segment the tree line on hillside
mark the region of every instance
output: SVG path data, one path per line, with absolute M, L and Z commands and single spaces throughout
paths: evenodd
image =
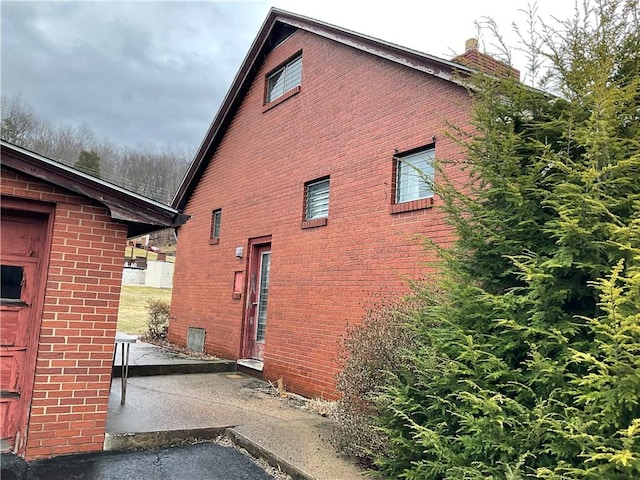
M 3 95 L 1 101 L 1 139 L 58 161 L 152 199 L 166 203 L 170 202 L 192 158 L 192 153 L 148 144 L 121 147 L 108 140 L 99 140 L 91 127 L 86 123 L 79 126 L 57 125 L 39 117 L 28 102 L 18 95 L 9 97 Z

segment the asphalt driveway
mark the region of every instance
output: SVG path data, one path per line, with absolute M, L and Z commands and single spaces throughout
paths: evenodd
M 270 474 L 254 461 L 233 447 L 212 443 L 202 443 L 168 448 L 140 451 L 106 452 L 58 457 L 26 463 L 20 459 L 3 456 L 0 477 L 4 480 L 231 480 L 272 480 L 277 477 Z

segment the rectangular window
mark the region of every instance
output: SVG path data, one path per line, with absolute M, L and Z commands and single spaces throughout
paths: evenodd
M 219 243 L 220 230 L 221 220 L 221 209 L 212 210 L 211 227 L 210 244 L 215 244 Z
M 277 99 L 301 84 L 302 66 L 302 56 L 299 55 L 285 65 L 269 75 L 267 79 L 267 89 L 266 102 L 269 103 Z
M 270 252 L 265 252 L 261 254 L 260 266 L 259 285 L 257 299 L 257 317 L 256 340 L 258 342 L 264 342 L 266 337 L 267 309 L 269 288 L 270 266 Z
M 434 175 L 433 162 L 435 155 L 435 149 L 431 148 L 396 158 L 395 199 L 396 203 L 401 203 L 433 197 L 432 183 Z
M 4 300 L 20 300 L 22 292 L 24 269 L 20 266 L 2 265 L 0 273 L 1 286 L 0 289 L 0 297 Z
M 329 203 L 329 178 L 326 178 L 310 182 L 305 185 L 305 220 L 308 221 L 328 217 Z

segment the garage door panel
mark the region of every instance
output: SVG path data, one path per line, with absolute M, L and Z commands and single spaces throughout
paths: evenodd
M 44 232 L 39 222 L 34 220 L 34 216 L 26 212 L 21 212 L 17 214 L 10 210 L 2 210 L 2 228 L 11 231 L 11 235 L 2 236 L 2 251 L 3 255 L 14 255 L 33 258 L 38 256 L 43 244 L 43 236 Z
M 28 418 L 32 392 L 42 300 L 42 289 L 45 283 L 46 267 L 41 262 L 48 249 L 45 242 L 49 223 L 48 214 L 25 211 L 9 208 L 1 208 L 0 241 L 0 347 L 0 452 L 12 451 L 20 455 L 24 453 Z M 34 299 L 39 299 L 36 303 L 38 307 L 34 308 Z
M 17 411 L 17 403 L 15 399 L 9 398 L 0 398 L 0 416 L 4 419 L 12 420 L 15 418 Z M 0 437 L 4 439 L 11 436 L 14 433 L 8 426 L 12 423 L 3 421 L 4 422 L 0 422 Z
M 3 346 L 15 346 L 18 335 L 19 310 L 9 310 L 2 307 L 0 323 L 0 344 Z
M 20 392 L 21 367 L 23 362 L 25 352 L 24 351 L 3 352 L 0 356 L 0 389 L 3 394 L 10 393 L 14 393 L 16 394 Z

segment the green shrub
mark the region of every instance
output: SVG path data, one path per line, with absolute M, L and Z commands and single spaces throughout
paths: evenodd
M 440 250 L 446 260 L 439 297 L 428 284 L 419 293 L 426 306 L 422 315 L 413 318 L 417 348 L 405 351 L 404 366 L 389 376 L 391 385 L 375 398 L 380 424 L 388 440 L 384 454 L 376 457 L 376 465 L 390 478 L 442 480 L 466 479 L 633 480 L 640 478 L 640 175 L 640 30 L 637 1 L 597 0 L 593 7 L 547 37 L 552 67 L 549 73 L 562 95 L 555 98 L 510 79 L 474 77 L 473 137 L 468 138 L 465 165 L 475 182 L 463 186 L 447 184 L 443 178 L 435 187 L 458 239 L 452 249 Z
M 166 301 L 158 299 L 153 299 L 146 302 L 147 318 L 147 329 L 144 336 L 146 340 L 155 341 L 163 341 L 167 339 L 168 330 L 170 315 L 170 303 Z

